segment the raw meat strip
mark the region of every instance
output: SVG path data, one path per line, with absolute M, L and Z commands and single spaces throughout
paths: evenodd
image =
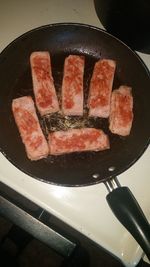
M 62 87 L 62 110 L 64 115 L 79 115 L 83 116 L 83 85 L 84 65 L 84 58 L 83 56 L 73 55 L 69 55 L 65 60 L 64 69 L 64 73 Z
M 115 61 L 108 59 L 104 59 L 97 62 L 96 61 L 94 68 L 90 84 L 89 93 L 88 103 L 89 111 L 89 116 L 95 116 L 105 118 L 109 117 L 110 109 L 110 101 L 112 88 L 114 76 L 116 65 Z
M 107 149 L 109 149 L 109 140 L 107 135 L 101 130 L 100 130 L 93 128 L 83 128 L 81 129 L 70 129 L 66 131 L 57 131 L 49 134 L 48 140 L 49 142 L 50 154 L 55 155 L 63 154 L 68 153 L 74 152 L 89 151 L 99 151 Z
M 47 114 L 52 113 L 59 111 L 59 106 L 57 97 L 54 85 L 53 76 L 52 78 L 51 62 L 49 53 L 46 51 L 38 52 L 33 52 L 30 57 L 30 61 L 32 74 L 33 88 L 35 97 L 36 105 L 38 110 L 42 116 Z
M 49 149 L 48 144 L 45 138 L 41 129 L 35 109 L 34 103 L 31 97 L 29 96 L 25 96 L 23 97 L 17 98 L 12 101 L 12 109 L 16 124 L 17 124 L 22 140 L 23 144 L 24 143 L 28 158 L 32 160 L 38 160 L 45 157 L 49 154 Z
M 133 114 L 133 98 L 131 92 L 131 87 L 125 86 L 120 86 L 119 89 L 115 90 L 112 92 L 111 103 L 110 115 L 109 120 L 109 124 L 110 122 L 109 128 L 112 133 L 117 134 L 122 136 L 126 136 L 130 134 L 131 126 L 132 128 Z

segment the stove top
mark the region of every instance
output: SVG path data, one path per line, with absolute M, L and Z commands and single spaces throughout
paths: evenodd
M 105 198 L 107 194 L 107 190 L 103 184 L 74 188 L 57 186 L 44 183 L 34 179 L 23 173 L 14 166 L 0 153 L 0 181 L 6 184 L 18 192 L 22 194 L 34 202 L 76 229 L 96 242 L 121 259 L 126 266 L 136 266 L 142 255 L 142 251 L 134 239 L 118 221 L 112 213 L 108 206 Z M 29 30 L 42 25 L 59 22 L 77 22 L 89 24 L 103 28 L 99 21 L 94 8 L 93 0 L 83 0 L 69 1 L 65 0 L 61 2 L 59 0 L 43 1 L 36 1 L 36 7 L 34 1 L 31 1 L 30 5 L 24 3 L 24 5 L 16 0 L 11 2 L 7 0 L 1 5 L 0 13 L 1 21 L 0 28 L 1 36 L 0 51 L 14 39 L 23 33 Z M 142 157 L 128 170 L 118 177 L 121 184 L 129 187 L 137 199 L 143 210 L 147 218 L 150 219 L 150 212 L 149 208 L 150 198 L 149 192 L 150 184 L 149 173 L 150 175 L 150 166 L 149 162 L 150 154 L 150 149 L 148 148 Z M 150 70 L 150 55 L 138 53 L 148 67 Z M 28 13 L 28 19 L 25 17 Z

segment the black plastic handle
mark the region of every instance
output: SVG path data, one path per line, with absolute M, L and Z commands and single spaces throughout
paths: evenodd
M 113 191 L 108 194 L 106 198 L 109 205 L 115 215 L 118 219 L 127 229 L 132 235 L 139 244 L 147 256 L 150 261 L 150 226 L 144 214 L 132 193 L 129 189 L 128 187 L 120 187 L 113 190 Z

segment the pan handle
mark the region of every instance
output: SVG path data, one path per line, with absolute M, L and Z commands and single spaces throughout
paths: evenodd
M 109 193 L 106 197 L 108 203 L 113 212 L 117 218 L 126 228 L 132 235 L 139 244 L 147 256 L 150 261 L 150 226 L 144 214 L 137 201 L 128 187 L 121 187 L 117 179 L 113 177 L 113 179 L 106 182 L 105 183 L 106 186 L 109 191 Z

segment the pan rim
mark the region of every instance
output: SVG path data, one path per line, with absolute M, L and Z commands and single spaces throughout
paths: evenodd
M 107 35 L 116 40 L 128 49 L 130 50 L 130 52 L 134 54 L 141 62 L 150 78 L 150 72 L 148 68 L 144 62 L 141 58 L 136 51 L 133 50 L 126 44 L 121 40 L 108 32 L 104 29 L 99 28 L 99 27 L 84 23 L 68 22 L 60 22 L 58 23 L 54 23 L 42 25 L 31 29 L 25 32 L 14 39 L 7 45 L 2 50 L 0 53 L 0 55 L 6 51 L 9 47 L 10 46 L 18 40 L 33 32 L 44 29 L 53 27 L 66 26 L 74 26 L 88 28 L 105 33 Z

